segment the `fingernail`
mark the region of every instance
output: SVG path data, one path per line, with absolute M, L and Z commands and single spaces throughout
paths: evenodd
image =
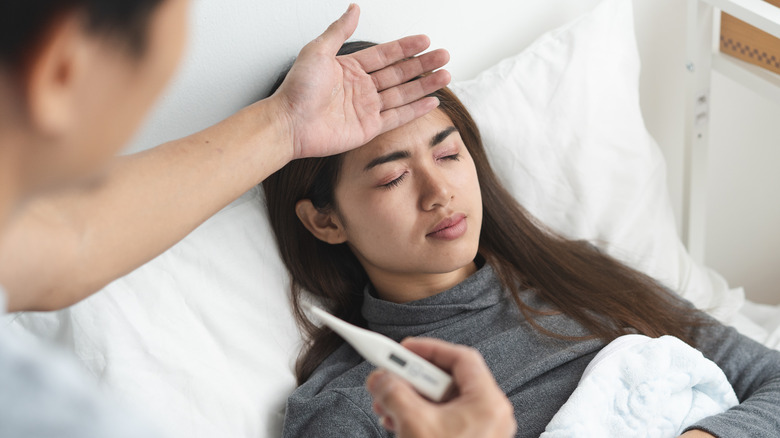
M 345 15 L 349 14 L 353 9 L 355 7 L 355 3 L 350 3 L 350 4 L 347 9 L 345 13 L 343 14 Z

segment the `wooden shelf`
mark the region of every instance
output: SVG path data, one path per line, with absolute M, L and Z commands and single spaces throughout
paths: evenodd
M 739 83 L 751 90 L 776 102 L 780 102 L 780 76 L 770 71 L 718 51 L 719 38 L 715 37 L 712 42 L 716 44 L 712 59 L 712 65 L 713 69 Z M 764 0 L 701 0 L 731 15 L 780 39 L 780 8 Z
M 774 6 L 762 0 L 702 0 L 705 2 L 733 16 L 780 39 L 780 8 Z
M 713 69 L 759 94 L 768 98 L 776 102 L 780 102 L 780 76 L 771 72 L 751 64 L 721 53 L 713 53 Z

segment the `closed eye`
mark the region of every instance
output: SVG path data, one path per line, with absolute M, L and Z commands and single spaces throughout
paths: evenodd
M 385 184 L 380 185 L 381 188 L 386 189 L 388 190 L 399 186 L 407 174 L 406 172 L 402 174 L 397 178 Z
M 402 182 L 405 177 L 406 177 L 407 173 L 405 172 L 395 179 L 385 184 L 378 186 L 384 189 L 391 189 L 399 186 Z M 460 161 L 461 156 L 460 152 L 455 154 L 448 155 L 439 158 L 439 160 Z

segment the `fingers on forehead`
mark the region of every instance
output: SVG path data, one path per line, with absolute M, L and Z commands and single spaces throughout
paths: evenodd
M 449 54 L 446 50 L 440 49 L 419 56 L 405 59 L 392 65 L 370 74 L 378 91 L 382 91 L 397 85 L 404 83 L 417 77 L 424 73 L 433 71 L 442 67 L 449 61 Z
M 383 110 L 397 108 L 418 100 L 447 85 L 450 79 L 449 73 L 445 71 L 439 71 L 414 81 L 410 82 L 384 90 L 380 94 Z
M 416 55 L 428 48 L 430 45 L 430 39 L 424 35 L 417 35 L 403 38 L 395 41 L 382 44 L 363 50 L 357 52 L 348 56 L 355 58 L 361 65 L 366 72 L 374 72 L 396 63 L 402 60 Z

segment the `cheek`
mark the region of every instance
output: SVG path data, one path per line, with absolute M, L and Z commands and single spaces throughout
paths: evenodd
M 364 246 L 385 248 L 399 242 L 407 242 L 408 236 L 414 225 L 411 221 L 414 217 L 414 212 L 410 210 L 409 196 L 403 196 L 401 192 L 388 193 L 377 189 L 377 193 L 354 193 L 348 192 L 336 193 L 337 201 L 346 232 L 348 242 L 360 249 Z
M 477 173 L 474 162 L 470 156 L 468 156 L 463 160 L 464 167 L 455 177 L 454 184 L 458 193 L 467 198 L 470 203 L 478 202 L 481 210 L 481 192 Z

